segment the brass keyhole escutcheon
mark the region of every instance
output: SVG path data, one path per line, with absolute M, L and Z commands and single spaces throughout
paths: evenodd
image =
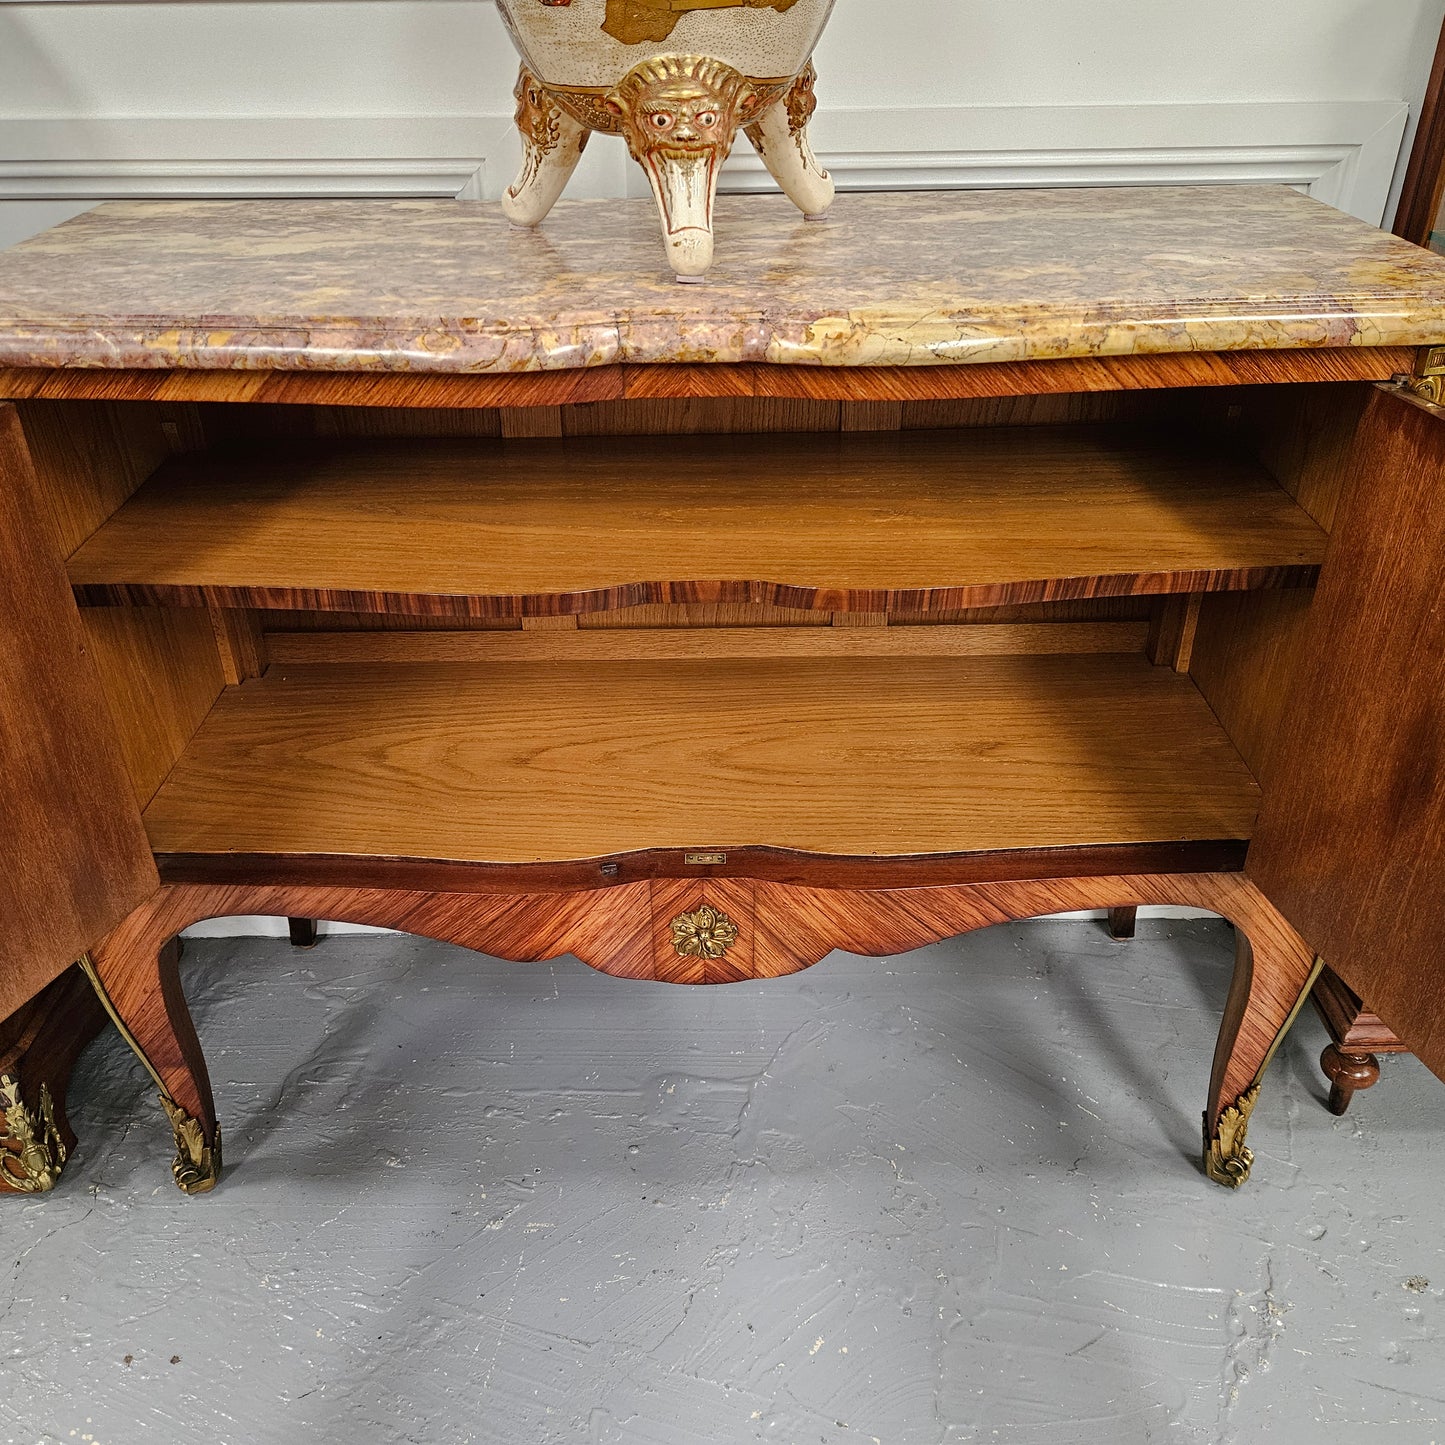
M 680 957 L 695 957 L 719 960 L 738 939 L 738 927 L 725 913 L 705 903 L 697 910 L 679 915 L 671 921 L 672 946 Z

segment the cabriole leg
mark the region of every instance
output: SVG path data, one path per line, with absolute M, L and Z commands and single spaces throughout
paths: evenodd
M 171 1169 L 177 1185 L 188 1194 L 205 1193 L 215 1187 L 221 1171 L 221 1142 L 207 1069 L 178 977 L 179 948 L 163 894 L 140 908 L 111 933 L 81 964 L 109 1014 L 156 1083 L 178 1150 Z
M 745 131 L 766 167 L 783 191 L 810 221 L 820 219 L 834 201 L 835 189 L 831 175 L 818 164 L 809 142 L 808 125 L 816 107 L 813 89 L 816 73 L 811 62 L 793 83 L 786 95 L 763 112 Z
M 1247 935 L 1242 920 L 1235 918 L 1237 947 L 1234 976 L 1217 1045 L 1204 1124 L 1204 1168 L 1211 1179 L 1232 1189 L 1241 1186 L 1248 1178 L 1254 1155 L 1245 1142 L 1249 1121 L 1259 1097 L 1263 1076 L 1274 1054 L 1305 1002 L 1322 966 L 1302 940 L 1264 900 L 1256 895 L 1260 913 L 1249 922 L 1253 935 Z
M 559 107 L 540 81 L 524 66 L 520 70 L 514 92 L 517 102 L 515 117 L 523 148 L 523 165 L 517 178 L 504 194 L 501 202 L 504 213 L 515 226 L 530 228 L 539 224 L 553 208 L 578 164 L 591 132 Z

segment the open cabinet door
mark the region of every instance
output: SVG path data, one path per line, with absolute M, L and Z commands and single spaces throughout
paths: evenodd
M 0 1020 L 12 1014 L 156 890 L 160 883 L 94 666 L 86 653 L 83 630 L 60 557 L 56 557 L 16 407 L 0 404 Z
M 1403 387 L 1376 387 L 1359 428 L 1344 497 L 1311 615 L 1305 662 L 1297 680 L 1290 721 L 1271 774 L 1245 871 L 1306 940 L 1435 1073 L 1445 1078 L 1445 410 L 1418 399 Z

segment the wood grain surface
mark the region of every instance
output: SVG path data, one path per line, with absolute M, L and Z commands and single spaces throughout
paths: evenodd
M 1312 580 L 1324 553 L 1325 533 L 1263 470 L 1221 452 L 1113 428 L 1045 427 L 932 433 L 825 434 L 511 443 L 474 440 L 298 444 L 173 459 L 70 558 L 70 576 L 82 601 L 506 615 L 579 612 L 647 603 L 747 602 L 865 612 L 1300 584 Z
M 82 610 L 81 620 L 87 653 L 95 665 L 136 799 L 147 802 L 222 688 L 215 638 L 194 609 L 109 608 Z M 52 553 L 62 559 L 96 530 L 174 450 L 199 438 L 181 406 L 110 403 L 31 401 L 17 407 L 33 466 L 37 495 L 37 521 L 53 535 Z
M 1445 506 L 1440 505 L 1445 464 L 1445 413 L 1398 390 L 1381 388 L 1371 400 L 1355 443 L 1353 475 L 1340 509 L 1333 544 L 1311 614 L 1306 650 L 1286 738 L 1276 750 L 1261 824 L 1246 865 L 1251 875 L 1336 972 L 1436 1074 L 1445 1073 L 1445 770 Z
M 282 667 L 223 696 L 146 811 L 147 828 L 157 852 L 343 853 L 501 862 L 563 861 L 649 848 L 783 847 L 826 854 L 871 856 L 1248 837 L 1258 802 L 1254 781 L 1189 681 L 1130 655 L 1084 657 L 472 664 Z
M 919 657 L 1043 654 L 1131 653 L 1143 651 L 1149 625 L 1141 622 L 1058 623 L 970 626 L 697 627 L 608 629 L 588 628 L 442 632 L 282 632 L 267 634 L 269 660 L 280 664 L 553 661 L 598 661 L 608 659 L 687 661 L 713 659 Z M 523 618 L 523 622 L 573 622 L 564 618 Z M 861 617 L 868 614 L 840 613 L 834 619 Z
M 249 609 L 210 607 L 208 611 L 222 673 L 226 684 L 233 685 L 263 674 L 268 663 L 260 614 Z
M 1227 396 L 1238 397 L 1242 423 L 1260 461 L 1277 481 L 1327 531 L 1332 529 L 1342 490 L 1347 482 L 1354 435 L 1373 390 L 1370 385 L 1357 383 L 1337 383 L 1303 387 L 1258 388 Z
M 211 618 L 204 610 L 191 608 L 105 608 L 81 608 L 81 620 L 87 647 L 99 675 L 106 706 L 137 801 L 143 807 L 150 800 L 221 693 L 225 682 Z
M 1406 1047 L 1389 1027 L 1330 969 L 1325 968 L 1311 993 L 1311 1001 L 1335 1044 L 1341 1046 L 1346 1052 L 1391 1053 L 1409 1052 Z
M 830 629 L 841 613 L 776 607 L 765 604 L 694 604 L 656 604 L 574 616 L 578 630 L 693 630 L 721 628 L 785 630 L 801 628 Z M 889 615 L 889 625 L 989 625 L 1142 622 L 1147 626 L 1163 598 L 1141 596 L 1063 602 L 1012 604 L 991 608 L 895 613 Z M 288 647 L 287 634 L 344 631 L 423 633 L 520 632 L 522 618 L 450 618 L 394 614 L 295 610 L 272 610 L 257 614 L 264 624 L 266 649 Z M 1268 590 L 1247 595 L 1272 597 L 1276 592 Z M 1242 594 L 1211 594 L 1216 597 Z
M 1211 595 L 1204 599 L 1189 665 L 1191 677 L 1258 781 L 1266 786 L 1276 754 L 1286 743 L 1295 724 L 1293 688 L 1301 664 L 1313 595 L 1311 588 Z
M 53 536 L 56 555 L 65 558 L 130 497 L 172 451 L 162 426 L 164 408 L 106 403 L 32 401 L 17 408 L 33 462 L 42 515 Z
M 1209 352 L 941 366 L 855 368 L 764 364 L 620 365 L 577 370 L 489 375 L 455 374 L 22 368 L 0 369 L 0 398 L 22 398 L 242 402 L 340 406 L 462 408 L 553 406 L 632 398 L 784 397 L 867 402 L 898 402 L 1112 391 L 1385 379 L 1412 370 L 1413 347 L 1352 347 L 1302 350 Z
M 1421 107 L 1412 151 L 1405 177 L 1393 227 L 1393 233 L 1422 246 L 1427 246 L 1439 220 L 1442 199 L 1445 195 L 1445 30 L 1441 31 L 1427 88 Z
M 0 1018 L 18 1009 L 152 891 L 158 881 L 138 809 L 43 506 L 40 489 L 15 407 L 0 405 L 0 951 Z
M 1205 397 L 1222 403 L 1244 394 L 1237 388 L 1214 388 L 1203 391 L 1099 392 L 881 402 L 737 396 L 636 398 L 562 406 L 511 409 L 288 405 L 283 403 L 211 403 L 163 404 L 173 411 L 195 412 L 207 444 L 216 447 L 266 439 L 502 436 L 504 418 L 509 432 L 567 436 L 685 435 L 795 431 L 931 430 L 968 426 L 1014 426 L 1116 421 L 1175 422 L 1199 410 Z

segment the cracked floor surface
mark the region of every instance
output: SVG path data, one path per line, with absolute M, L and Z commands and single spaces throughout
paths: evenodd
M 53 1196 L 0 1201 L 2 1445 L 295 1445 L 486 1442 L 509 1445 L 863 1445 L 1295 1442 L 1445 1443 L 1445 1259 L 1438 1132 L 1445 1092 L 1413 1059 L 1392 1059 L 1343 1121 L 1327 1114 L 1315 1062 L 1325 1037 L 1308 1013 L 1275 1062 L 1253 1125 L 1255 1177 L 1236 1195 L 1207 1183 L 1197 1168 L 1199 1113 L 1233 951 L 1219 923 L 1143 921 L 1136 943 L 1113 945 L 1095 923 L 1003 926 L 890 960 L 835 955 L 805 974 L 764 983 L 695 990 L 612 980 L 570 960 L 512 965 L 410 937 L 330 936 L 312 953 L 260 938 L 192 942 L 183 973 L 210 1061 L 226 1137 L 227 1174 L 216 1194 L 187 1200 L 168 1181 L 169 1134 L 140 1068 L 110 1034 L 84 1056 L 70 1098 L 81 1147 Z

